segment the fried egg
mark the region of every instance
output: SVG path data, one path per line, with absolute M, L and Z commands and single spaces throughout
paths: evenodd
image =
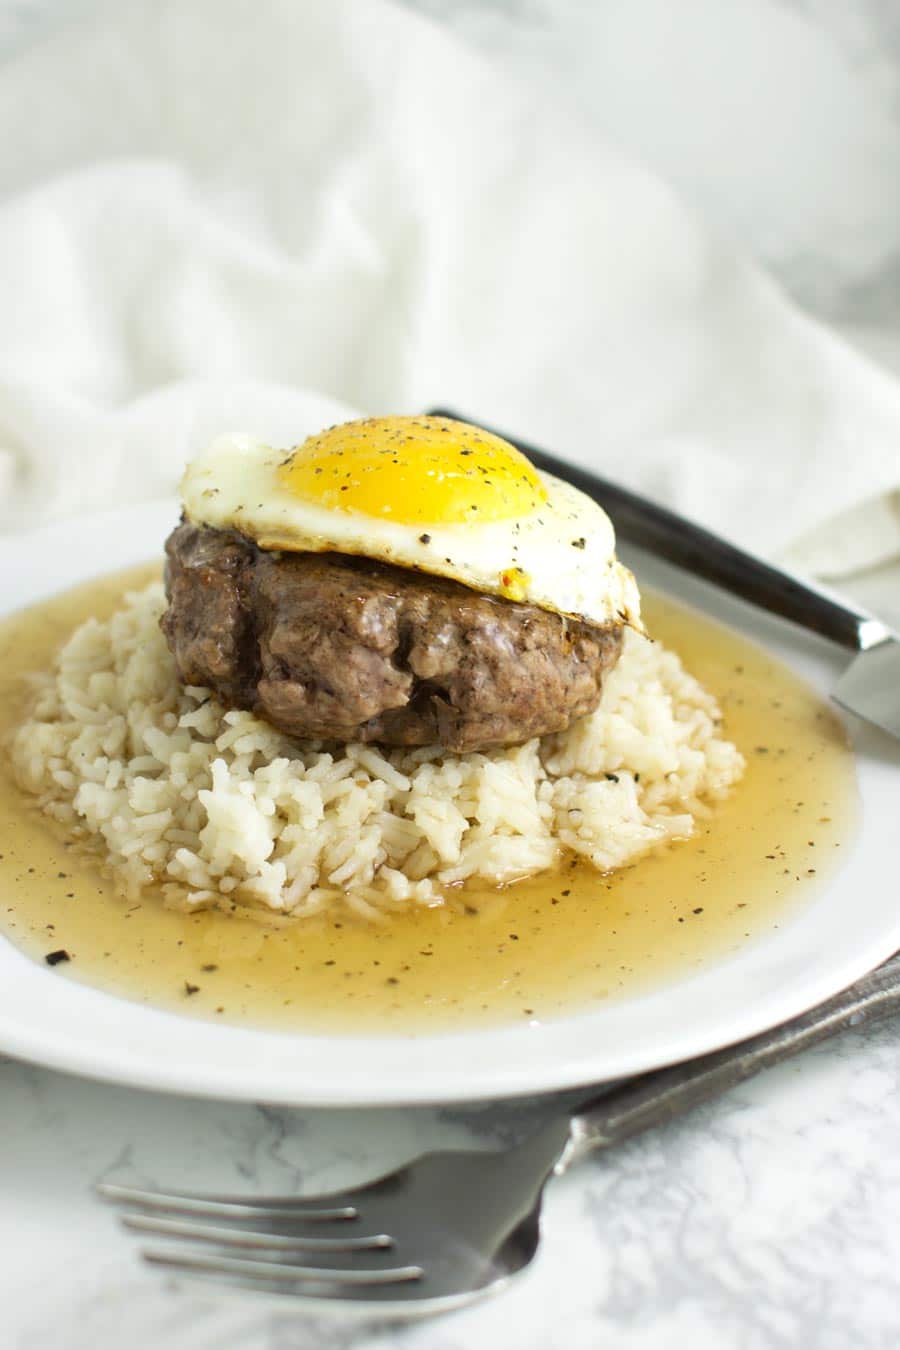
M 625 622 L 639 626 L 639 596 L 632 573 L 615 559 L 615 534 L 608 516 L 594 501 L 564 481 L 537 471 L 520 451 L 497 436 L 468 424 L 442 417 L 400 416 L 362 419 L 331 427 L 290 450 L 276 449 L 245 435 L 220 437 L 189 464 L 180 487 L 186 515 L 193 523 L 237 530 L 266 551 L 333 552 L 355 555 L 455 580 L 472 589 L 596 623 Z

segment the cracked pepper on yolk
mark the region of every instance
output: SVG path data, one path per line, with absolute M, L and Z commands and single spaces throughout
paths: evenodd
M 461 422 L 435 417 L 387 417 L 360 420 L 338 425 L 308 439 L 284 460 L 279 470 L 280 481 L 294 496 L 332 509 L 391 519 L 403 524 L 485 522 L 527 516 L 548 499 L 546 489 L 529 461 L 515 448 L 493 434 Z

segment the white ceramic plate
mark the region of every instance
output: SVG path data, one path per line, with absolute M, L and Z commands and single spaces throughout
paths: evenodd
M 55 975 L 0 938 L 0 1052 L 89 1076 L 157 1089 L 225 1098 L 312 1105 L 400 1104 L 497 1097 L 587 1084 L 673 1062 L 739 1040 L 802 1011 L 843 987 L 900 948 L 900 910 L 896 898 L 896 805 L 900 783 L 900 753 L 894 744 L 859 726 L 852 727 L 863 807 L 862 826 L 839 871 L 808 906 L 771 936 L 749 944 L 740 954 L 663 990 L 542 1025 L 417 1036 L 304 1036 L 214 1025 L 131 1003 Z M 176 517 L 174 505 L 154 504 L 46 527 L 29 535 L 0 541 L 0 574 L 7 580 L 2 609 L 17 609 L 82 580 L 153 557 Z M 841 653 L 648 558 L 631 558 L 642 579 L 754 637 L 824 692 L 843 663 Z

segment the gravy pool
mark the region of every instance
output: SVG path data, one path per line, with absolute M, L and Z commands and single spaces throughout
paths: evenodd
M 795 906 L 806 903 L 826 878 L 856 820 L 856 790 L 852 756 L 839 721 L 825 702 L 779 663 L 737 634 L 653 592 L 643 595 L 647 629 L 675 651 L 722 705 L 725 731 L 747 758 L 746 776 L 692 837 L 607 877 L 578 861 L 500 891 L 476 884 L 457 891 L 452 908 L 412 911 L 375 926 L 350 917 L 313 919 L 279 928 L 214 911 L 186 915 L 164 909 L 159 897 L 149 892 L 138 902 L 121 899 L 93 856 L 71 844 L 14 784 L 4 759 L 0 792 L 0 933 L 43 966 L 49 953 L 66 952 L 53 973 L 103 988 L 111 994 L 201 1018 L 292 1032 L 425 1032 L 556 1017 L 604 1000 L 620 999 L 678 979 L 775 930 Z M 147 565 L 79 586 L 0 623 L 0 740 L 15 726 L 28 702 L 22 674 L 48 668 L 61 641 L 90 614 L 105 619 L 126 592 L 159 576 L 158 565 Z

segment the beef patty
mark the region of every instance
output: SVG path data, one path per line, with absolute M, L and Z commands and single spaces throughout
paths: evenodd
M 622 624 L 601 626 L 561 617 L 537 607 L 484 595 L 453 581 L 340 553 L 267 553 L 238 533 L 181 523 L 167 539 L 166 588 L 169 604 L 161 622 L 183 683 L 210 687 L 227 706 L 251 710 L 284 732 L 297 737 L 408 746 L 438 743 L 456 752 L 520 743 L 534 736 L 559 731 L 598 705 L 603 677 L 619 658 L 622 642 Z

